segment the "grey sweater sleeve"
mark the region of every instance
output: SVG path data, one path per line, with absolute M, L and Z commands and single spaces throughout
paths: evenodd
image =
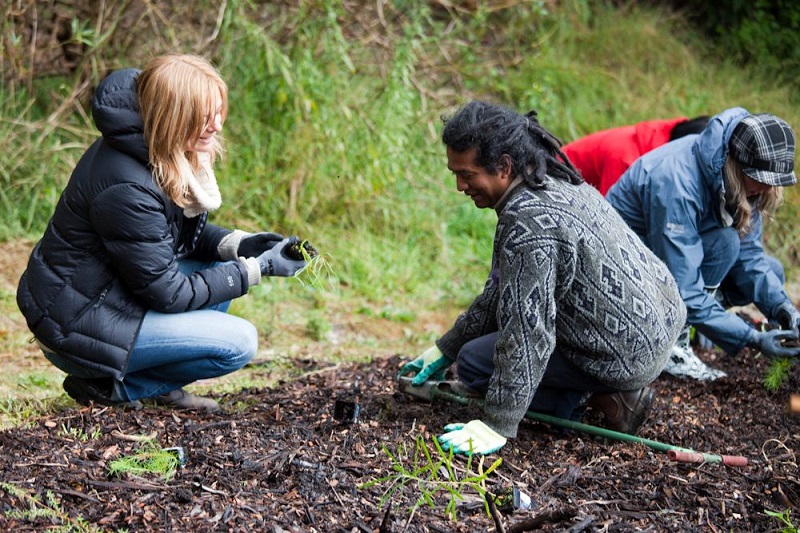
M 497 316 L 500 325 L 495 349 L 495 369 L 489 384 L 484 407 L 484 422 L 505 437 L 515 437 L 519 423 L 523 418 L 537 389 L 556 344 L 556 300 L 557 280 L 570 276 L 564 273 L 564 266 L 574 262 L 563 257 L 572 255 L 572 249 L 568 243 L 545 239 L 534 239 L 520 248 L 507 237 L 514 231 L 499 231 L 496 245 L 500 284 Z

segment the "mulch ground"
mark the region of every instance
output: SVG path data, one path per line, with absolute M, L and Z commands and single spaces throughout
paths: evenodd
M 800 390 L 797 374 L 777 393 L 768 393 L 760 382 L 767 362 L 747 353 L 735 359 L 721 357 L 712 364 L 729 372 L 727 378 L 707 384 L 662 377 L 654 385 L 659 395 L 641 437 L 710 454 L 745 455 L 748 467 L 674 462 L 662 451 L 641 444 L 610 440 L 575 431 L 566 434 L 551 425 L 525 420 L 517 437 L 498 453 L 481 460 L 444 459 L 433 442 L 447 422 L 465 422 L 480 415 L 474 406 L 422 403 L 396 392 L 393 380 L 401 361 L 396 357 L 362 365 L 319 367 L 307 361 L 304 377 L 271 390 L 248 390 L 221 398 L 225 414 L 203 415 L 148 408 L 136 411 L 100 407 L 67 409 L 28 427 L 0 432 L 0 528 L 5 531 L 185 531 L 352 532 L 451 531 L 779 531 L 781 524 L 764 510 L 797 512 L 800 495 L 796 453 L 800 444 L 800 419 L 787 413 L 788 393 Z M 164 447 L 182 447 L 187 463 L 168 481 L 152 475 L 109 474 L 112 460 L 140 452 L 144 436 Z M 488 513 L 480 491 L 512 495 L 514 490 L 531 504 L 515 506 L 509 497 Z M 480 483 L 481 474 L 500 457 L 503 462 Z M 589 412 L 586 423 L 600 424 Z M 336 401 L 347 409 L 335 413 Z M 437 480 L 429 479 L 432 464 Z

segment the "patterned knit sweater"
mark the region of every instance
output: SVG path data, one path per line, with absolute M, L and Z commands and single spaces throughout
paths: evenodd
M 436 343 L 446 357 L 455 360 L 461 347 L 469 341 L 497 330 L 494 360 L 495 364 L 484 406 L 484 421 L 503 436 L 514 437 L 532 399 L 553 351 L 557 349 L 572 363 L 600 381 L 619 390 L 633 390 L 649 384 L 658 376 L 685 321 L 685 308 L 674 281 L 665 265 L 642 243 L 605 199 L 589 184 L 574 185 L 550 178 L 545 189 L 534 189 L 525 184 L 518 185 L 497 208 L 499 217 L 495 234 L 492 272 L 481 294 Z

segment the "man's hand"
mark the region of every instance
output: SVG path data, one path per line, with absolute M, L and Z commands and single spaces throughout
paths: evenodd
M 437 438 L 445 450 L 449 449 L 456 453 L 468 455 L 477 454 L 489 454 L 497 451 L 506 444 L 507 439 L 496 432 L 480 420 L 473 420 L 466 424 L 449 424 L 444 427 L 446 433 Z
M 777 329 L 761 332 L 755 331 L 754 336 L 747 345 L 753 348 L 758 349 L 761 353 L 770 358 L 795 358 L 800 356 L 800 347 L 790 347 L 782 345 L 782 341 L 786 339 L 795 340 L 799 338 L 794 331 L 782 330 Z
M 305 260 L 295 260 L 286 254 L 287 248 L 293 243 L 300 240 L 296 237 L 290 237 L 280 241 L 275 245 L 257 257 L 256 259 L 259 265 L 262 276 L 272 276 L 291 277 L 306 266 Z
M 419 386 L 428 380 L 441 381 L 445 379 L 445 370 L 454 362 L 442 354 L 438 347 L 434 345 L 419 356 L 413 361 L 404 365 L 399 372 L 399 376 L 401 376 L 415 372 L 415 376 L 411 381 L 412 386 Z
M 800 313 L 791 302 L 787 301 L 779 306 L 775 313 L 775 318 L 783 330 L 789 330 L 794 332 L 796 336 L 800 336 Z
M 272 248 L 284 239 L 283 235 L 269 232 L 259 232 L 261 233 L 250 234 L 242 238 L 238 246 L 237 253 L 237 257 L 257 257 Z

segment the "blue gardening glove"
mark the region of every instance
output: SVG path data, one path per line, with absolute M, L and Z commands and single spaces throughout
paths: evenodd
M 761 353 L 770 358 L 788 358 L 800 356 L 800 346 L 796 347 L 783 346 L 782 341 L 786 339 L 793 340 L 797 340 L 799 336 L 793 331 L 776 329 L 767 331 L 754 331 L 754 335 L 748 345 L 748 346 L 759 350 Z
M 505 445 L 507 441 L 506 437 L 500 435 L 480 420 L 473 420 L 466 424 L 455 423 L 446 425 L 444 429 L 447 433 L 437 437 L 444 449 L 448 449 L 454 452 L 467 455 L 476 454 L 489 454 L 497 451 Z
M 269 232 L 260 232 L 243 237 L 239 243 L 237 251 L 237 257 L 256 257 L 271 249 L 277 244 L 284 239 L 283 235 Z
M 299 242 L 299 238 L 293 236 L 282 240 L 256 258 L 262 276 L 272 276 L 291 277 L 306 266 L 306 262 L 302 259 L 297 260 L 287 253 L 294 242 Z
M 789 330 L 794 332 L 796 336 L 800 336 L 800 312 L 788 301 L 780 305 L 775 312 L 775 319 L 780 325 L 783 330 Z
M 434 345 L 419 356 L 414 360 L 406 364 L 400 369 L 399 376 L 401 376 L 415 372 L 416 376 L 411 381 L 412 386 L 419 386 L 428 380 L 441 381 L 445 379 L 445 370 L 454 362 L 442 354 L 438 347 Z

